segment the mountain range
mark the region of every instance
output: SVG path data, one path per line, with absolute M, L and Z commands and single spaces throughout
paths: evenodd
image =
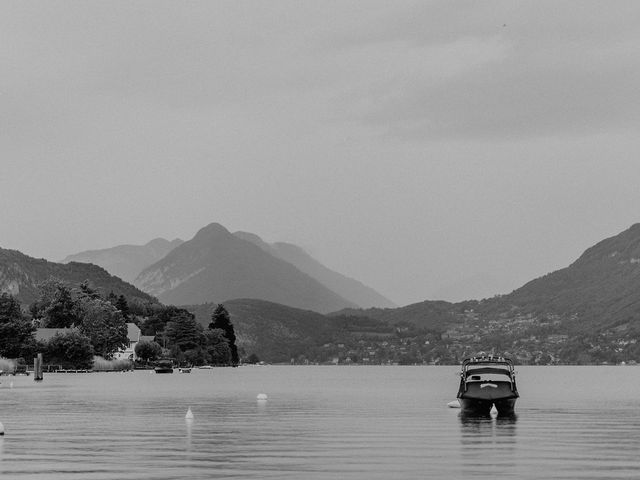
M 90 263 L 100 266 L 112 274 L 119 277 L 129 283 L 134 283 L 135 279 L 143 269 L 165 257 L 173 249 L 184 242 L 179 239 L 169 241 L 162 238 L 157 238 L 144 245 L 121 245 L 111 248 L 85 251 L 67 256 L 61 263 L 75 262 Z
M 246 232 L 235 232 L 233 236 L 252 242 L 266 252 L 291 264 L 304 273 L 317 280 L 326 287 L 353 303 L 363 308 L 372 307 L 390 308 L 396 305 L 376 291 L 360 282 L 332 270 L 323 265 L 315 259 L 300 247 L 290 243 L 278 242 L 271 244 L 264 242 L 259 236 Z
M 143 303 L 156 302 L 154 298 L 96 265 L 84 263 L 72 262 L 66 264 L 51 262 L 44 259 L 36 259 L 23 254 L 19 251 L 0 248 L 0 293 L 9 293 L 25 305 L 33 303 L 38 297 L 38 284 L 52 277 L 59 279 L 71 285 L 77 286 L 87 280 L 101 293 L 105 296 L 112 292 L 118 295 L 123 295 L 129 300 Z
M 25 305 L 36 299 L 36 284 L 52 276 L 77 284 L 88 279 L 104 293 L 114 292 L 139 301 L 155 301 L 152 295 L 167 303 L 189 306 L 203 325 L 207 325 L 212 303 L 224 302 L 231 314 L 241 343 L 262 354 L 265 359 L 284 359 L 306 349 L 317 351 L 329 339 L 336 337 L 337 320 L 360 318 L 373 339 L 387 326 L 403 331 L 407 328 L 429 333 L 429 342 L 439 342 L 440 335 L 456 338 L 481 337 L 480 342 L 492 342 L 503 336 L 516 345 L 528 342 L 540 346 L 540 338 L 550 337 L 545 347 L 561 348 L 558 338 L 583 339 L 576 348 L 591 348 L 591 358 L 596 358 L 602 342 L 610 342 L 612 351 L 640 344 L 640 224 L 595 244 L 568 266 L 533 280 L 508 294 L 485 299 L 454 303 L 428 300 L 398 308 L 362 308 L 331 290 L 293 264 L 291 251 L 300 254 L 296 247 L 267 244 L 248 233 L 232 234 L 219 224 L 211 224 L 198 232 L 193 239 L 178 244 L 162 258 L 142 271 L 135 281 L 146 289 L 147 294 L 96 265 L 74 262 L 59 264 L 29 257 L 15 250 L 0 249 L 0 291 L 12 293 Z
M 640 345 L 640 224 L 635 224 L 628 229 L 589 248 L 570 265 L 529 282 L 509 294 L 480 300 L 472 300 L 454 303 L 428 300 L 398 308 L 345 309 L 324 316 L 247 299 L 226 303 L 234 322 L 245 335 L 242 339 L 246 347 L 258 352 L 267 359 L 294 358 L 303 346 L 307 352 L 320 352 L 339 326 L 326 321 L 331 318 L 338 320 L 358 318 L 370 322 L 361 337 L 371 350 L 382 343 L 391 343 L 389 338 L 379 338 L 380 326 L 391 326 L 399 332 L 410 330 L 423 332 L 422 337 L 416 335 L 411 341 L 416 345 L 430 341 L 431 345 L 422 347 L 452 351 L 455 345 L 463 353 L 466 343 L 487 351 L 499 344 L 509 349 L 550 352 L 560 361 L 581 362 L 580 358 L 592 358 L 584 361 L 603 361 L 621 355 L 635 356 L 635 345 Z M 211 309 L 201 305 L 189 307 L 203 325 L 207 324 Z M 450 338 L 458 339 L 452 345 Z M 640 362 L 640 351 L 636 360 Z
M 193 239 L 185 242 L 178 239 L 171 242 L 158 238 L 142 246 L 123 245 L 107 249 L 87 251 L 68 256 L 63 262 L 74 261 L 93 263 L 126 280 L 165 303 L 176 304 L 195 304 L 215 301 L 220 302 L 236 298 L 255 298 L 324 313 L 350 307 L 394 307 L 393 303 L 370 287 L 327 268 L 296 245 L 282 242 L 268 244 L 255 234 L 244 232 L 231 233 L 221 225 L 212 223 L 198 232 Z
M 471 309 L 485 317 L 496 318 L 507 316 L 512 312 L 537 316 L 553 316 L 571 320 L 575 328 L 593 332 L 640 321 L 640 223 L 633 225 L 628 229 L 589 248 L 574 262 L 568 266 L 533 280 L 510 293 L 485 299 L 453 303 L 441 301 L 426 301 L 394 309 L 348 309 L 339 313 L 364 316 L 394 323 L 404 321 L 430 328 L 438 327 L 443 328 L 455 319 L 460 312 Z

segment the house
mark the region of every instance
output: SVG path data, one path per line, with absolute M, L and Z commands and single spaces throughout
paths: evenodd
M 137 343 L 141 341 L 142 337 L 140 328 L 136 324 L 132 323 L 127 323 L 127 328 L 128 346 L 124 349 L 117 352 L 113 355 L 113 359 L 125 359 L 136 360 L 135 347 Z
M 143 336 L 139 327 L 133 323 L 127 323 L 127 329 L 128 345 L 126 348 L 115 353 L 113 357 L 115 359 L 127 359 L 136 360 L 135 347 L 139 341 L 153 341 L 155 337 L 153 336 Z M 66 334 L 72 332 L 77 332 L 78 328 L 38 328 L 34 333 L 34 337 L 36 341 L 48 342 L 53 337 L 57 334 Z

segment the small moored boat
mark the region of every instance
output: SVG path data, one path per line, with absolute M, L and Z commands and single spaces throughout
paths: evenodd
M 506 357 L 481 356 L 468 358 L 463 361 L 460 376 L 460 384 L 457 396 L 463 413 L 468 414 L 489 415 L 492 407 L 496 408 L 498 415 L 510 415 L 514 413 L 515 403 L 519 396 L 516 386 L 515 373 L 513 362 Z
M 170 360 L 161 360 L 156 363 L 155 369 L 155 373 L 173 373 L 173 362 Z

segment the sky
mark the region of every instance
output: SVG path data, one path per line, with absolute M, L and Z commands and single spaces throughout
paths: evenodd
M 367 284 L 400 305 L 435 299 L 455 301 L 506 293 L 539 276 L 569 265 L 587 248 L 640 222 L 640 24 L 640 3 L 633 1 L 346 1 L 86 1 L 0 1 L 0 246 L 54 261 L 84 250 L 145 243 L 156 237 L 190 239 L 202 227 L 216 221 L 230 230 L 254 232 L 268 242 L 287 241 L 301 246 L 327 266 Z

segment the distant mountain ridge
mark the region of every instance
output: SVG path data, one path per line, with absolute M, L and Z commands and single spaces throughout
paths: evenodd
M 290 264 L 302 273 L 314 279 L 343 300 L 339 301 L 335 298 L 328 303 L 336 305 L 352 305 L 356 307 L 396 307 L 391 301 L 369 287 L 356 280 L 347 277 L 324 266 L 301 248 L 293 244 L 281 242 L 270 244 L 266 243 L 256 234 L 245 232 L 236 232 L 232 235 L 241 240 L 249 242 L 275 258 Z M 148 276 L 138 278 L 141 272 L 164 258 L 174 249 L 183 244 L 183 240 L 177 239 L 170 242 L 162 238 L 157 238 L 144 245 L 120 245 L 112 248 L 91 250 L 67 256 L 62 262 L 74 261 L 99 265 L 111 273 L 139 287 L 153 295 L 165 295 L 165 301 L 168 294 L 164 294 L 178 285 L 168 288 L 152 282 Z M 276 299 L 285 300 L 291 304 L 291 300 L 282 295 L 278 297 L 265 293 L 266 299 Z M 171 298 L 184 299 L 187 294 L 183 292 L 179 294 L 172 294 Z M 298 306 L 309 306 L 314 302 L 302 301 L 294 304 Z M 228 298 L 237 298 L 235 291 L 222 292 L 232 296 Z M 250 271 L 245 264 L 245 274 Z M 328 297 L 327 291 L 321 294 Z M 245 289 L 237 293 L 246 293 Z
M 178 238 L 171 241 L 161 238 L 157 238 L 144 245 L 120 245 L 115 247 L 103 249 L 90 250 L 67 256 L 61 263 L 77 262 L 90 263 L 100 266 L 112 274 L 117 276 L 130 283 L 133 283 L 135 279 L 143 269 L 163 258 L 173 249 L 184 242 Z
M 0 292 L 10 294 L 23 304 L 29 305 L 38 298 L 38 284 L 52 277 L 56 278 L 71 285 L 76 286 L 87 280 L 105 296 L 112 292 L 118 295 L 123 295 L 128 299 L 144 303 L 149 302 L 155 303 L 155 299 L 128 283 L 110 274 L 104 269 L 98 266 L 84 263 L 72 262 L 65 264 L 52 262 L 42 259 L 36 259 L 23 254 L 19 251 L 0 248 Z
M 310 358 L 326 357 L 326 351 L 347 353 L 351 349 L 377 349 L 382 344 L 403 339 L 397 348 L 420 347 L 428 360 L 443 356 L 454 363 L 469 352 L 489 351 L 493 348 L 511 351 L 524 361 L 534 362 L 543 356 L 554 356 L 556 361 L 584 362 L 614 359 L 640 361 L 640 223 L 595 244 L 568 266 L 531 281 L 509 294 L 486 299 L 452 303 L 444 301 L 425 301 L 398 308 L 358 308 L 287 262 L 276 257 L 255 244 L 259 239 L 241 239 L 216 223 L 200 230 L 193 239 L 175 248 L 164 258 L 144 271 L 141 280 L 166 303 L 188 306 L 206 327 L 214 303 L 224 303 L 231 313 L 240 342 L 247 350 L 271 361 L 288 361 L 299 356 Z M 14 250 L 0 249 L 0 291 L 13 294 L 25 305 L 35 300 L 37 283 L 52 275 L 74 285 L 88 279 L 104 293 L 111 292 L 151 302 L 153 298 L 95 265 L 77 263 L 59 264 L 29 257 Z M 345 332 L 352 332 L 353 318 L 362 318 L 350 345 L 340 348 Z M 288 304 L 290 291 L 296 292 L 297 305 Z M 407 340 L 408 331 L 423 335 Z M 192 292 L 200 294 L 194 301 Z
M 416 325 L 443 330 L 448 326 L 459 322 L 459 315 L 466 310 L 473 310 L 487 320 L 511 316 L 516 312 L 523 314 L 560 316 L 566 322 L 571 318 L 572 329 L 596 332 L 622 325 L 640 323 L 640 222 L 619 234 L 599 242 L 585 251 L 577 260 L 568 266 L 533 280 L 510 293 L 478 301 L 474 300 L 454 303 L 442 301 L 425 301 L 394 309 L 347 309 L 336 313 L 364 316 L 393 323 L 405 320 Z
M 229 313 L 236 331 L 238 347 L 246 353 L 254 353 L 268 362 L 289 362 L 309 355 L 328 342 L 346 341 L 354 329 L 365 335 L 373 330 L 373 336 L 379 334 L 380 329 L 387 331 L 394 331 L 383 322 L 367 319 L 349 319 L 324 315 L 312 311 L 299 309 L 261 300 L 249 299 L 236 299 L 223 303 Z M 216 304 L 203 304 L 184 307 L 195 315 L 197 321 L 206 328 Z
M 329 289 L 291 264 L 272 255 L 253 243 L 233 235 L 221 224 L 213 223 L 201 229 L 191 240 L 183 243 L 174 249 L 164 258 L 142 271 L 135 282 L 141 289 L 155 296 L 164 303 L 180 305 L 219 302 L 237 298 L 254 298 L 324 313 L 345 308 L 356 307 L 355 303 L 349 301 Z
M 291 243 L 279 242 L 271 244 L 264 242 L 259 236 L 246 232 L 235 232 L 234 235 L 253 243 L 272 255 L 290 263 L 303 272 L 316 279 L 326 287 L 352 302 L 361 307 L 374 307 L 389 308 L 398 306 L 373 289 L 352 278 L 347 277 L 324 266 L 301 248 Z
M 550 312 L 558 314 L 576 314 L 582 326 L 599 329 L 640 320 L 640 222 L 619 234 L 599 242 L 585 251 L 578 259 L 567 267 L 533 280 L 509 294 L 488 301 L 486 306 L 492 310 L 497 308 L 504 309 L 510 304 L 519 306 L 525 312 Z

